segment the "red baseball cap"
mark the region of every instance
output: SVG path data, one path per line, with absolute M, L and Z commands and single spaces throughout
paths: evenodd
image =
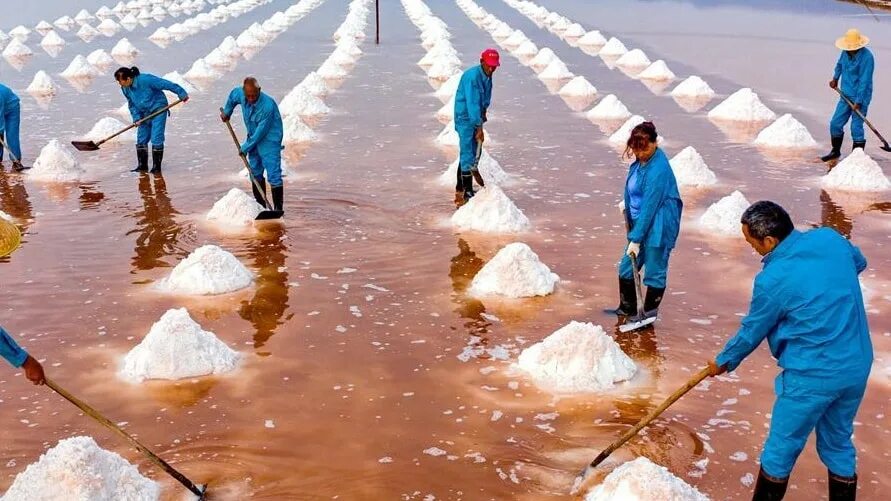
M 483 51 L 480 56 L 482 61 L 487 65 L 493 67 L 498 67 L 500 64 L 500 56 L 497 50 L 489 48 Z

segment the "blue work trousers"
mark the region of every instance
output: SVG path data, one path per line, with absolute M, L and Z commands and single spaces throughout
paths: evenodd
M 459 150 L 460 148 L 459 161 L 460 171 L 464 173 L 469 173 L 475 166 L 478 143 L 476 137 L 476 127 L 472 125 L 456 124 L 456 128 L 459 138 Z
M 8 147 L 15 160 L 21 160 L 22 156 L 21 152 L 20 133 L 21 110 L 19 105 L 15 104 L 6 108 L 4 114 L 1 118 L 4 123 L 4 127 L 3 134 L 4 142 Z M 0 161 L 3 161 L 4 148 L 0 148 Z
M 150 120 L 138 126 L 136 144 L 138 146 L 147 146 L 150 141 L 154 149 L 163 149 L 165 140 L 165 136 L 166 122 L 169 112 L 165 112 Z
M 850 127 L 851 131 L 851 135 L 854 142 L 861 142 L 865 141 L 864 126 L 864 121 L 847 103 L 844 99 L 839 99 L 836 109 L 830 121 L 830 137 L 840 137 L 844 135 L 844 127 L 850 118 L 851 123 Z M 860 106 L 861 113 L 866 117 L 870 103 L 865 103 Z
M 248 152 L 248 158 L 252 174 L 257 181 L 268 179 L 270 187 L 279 187 L 283 185 L 281 170 L 281 143 L 272 141 L 270 142 L 260 142 L 255 148 Z
M 668 265 L 671 249 L 664 247 L 651 247 L 641 246 L 639 253 L 636 258 L 638 270 L 643 269 L 643 284 L 649 287 L 662 288 L 666 288 L 667 275 Z M 623 279 L 633 279 L 632 263 L 629 256 L 624 254 L 619 264 L 619 277 Z

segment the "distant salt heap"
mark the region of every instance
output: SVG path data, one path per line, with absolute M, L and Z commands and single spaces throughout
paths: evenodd
M 93 66 L 97 68 L 101 68 L 106 69 L 115 63 L 114 59 L 103 49 L 99 49 L 90 53 L 87 57 L 87 61 Z
M 770 125 L 761 131 L 753 142 L 754 145 L 776 148 L 812 148 L 817 146 L 816 142 L 809 132 L 806 127 L 789 114 L 785 114 Z
M 428 78 L 439 80 L 445 80 L 449 78 L 453 75 L 461 73 L 461 67 L 453 61 L 448 59 L 440 59 L 428 68 L 427 73 Z
M 484 147 L 478 165 L 479 171 L 487 186 L 491 184 L 502 185 L 508 180 L 509 176 L 502 168 L 498 162 L 491 156 Z M 440 184 L 447 186 L 454 186 L 457 178 L 457 171 L 459 167 L 459 159 L 455 159 L 449 166 L 443 174 L 439 178 Z
M 26 91 L 33 96 L 50 96 L 56 94 L 57 88 L 49 75 L 41 69 L 35 75 L 32 81 L 27 88 Z
M 645 121 L 645 119 L 639 115 L 634 115 L 626 120 L 625 123 L 608 138 L 610 143 L 625 145 L 629 138 L 632 130 L 638 125 Z
M 95 19 L 94 16 L 84 9 L 82 9 L 74 18 L 77 22 L 84 23 L 91 20 Z
M 554 291 L 555 284 L 559 281 L 559 276 L 551 272 L 549 268 L 540 261 L 538 256 L 525 243 L 512 243 L 501 249 L 478 273 L 474 278 L 468 290 L 469 294 L 475 296 L 497 295 L 512 298 L 518 298 L 549 295 Z
M 100 141 L 123 129 L 128 125 L 112 117 L 104 117 L 98 121 L 88 133 L 83 136 L 83 140 L 96 141 Z M 136 133 L 134 128 L 109 140 L 108 143 L 117 142 L 134 142 L 136 138 Z
M 318 137 L 313 130 L 302 121 L 299 115 L 295 114 L 284 114 L 283 119 L 284 135 L 282 140 L 286 143 L 305 143 L 318 141 Z
M 85 57 L 81 55 L 77 55 L 68 66 L 60 75 L 65 78 L 74 79 L 98 77 L 98 72 L 95 67 L 93 67 Z
M 332 79 L 332 80 L 345 78 L 348 74 L 346 70 L 334 62 L 328 59 L 327 58 L 316 71 L 320 76 L 326 79 Z
M 256 37 L 250 31 L 246 30 L 239 35 L 236 39 L 236 43 L 239 48 L 244 49 L 258 49 L 264 47 L 265 43 L 261 41 Z
M 41 149 L 40 154 L 34 162 L 33 168 L 29 170 L 27 176 L 33 180 L 49 182 L 67 182 L 79 180 L 85 171 L 79 164 L 70 148 L 61 143 L 57 139 L 53 139 Z
M 645 80 L 664 81 L 676 79 L 676 75 L 671 71 L 663 60 L 657 60 L 657 61 L 648 66 L 645 70 L 638 74 L 637 78 Z
M 573 321 L 559 329 L 541 341 L 523 350 L 517 361 L 517 367 L 528 373 L 538 387 L 550 392 L 563 393 L 600 392 L 611 389 L 617 383 L 631 379 L 637 371 L 636 365 L 621 349 L 615 341 L 600 327 L 592 324 Z
M 26 45 L 17 38 L 13 38 L 4 49 L 2 54 L 4 58 L 13 59 L 18 59 L 27 57 L 33 55 L 33 51 Z
M 194 251 L 174 268 L 170 275 L 158 283 L 157 287 L 165 292 L 195 295 L 213 295 L 233 292 L 250 286 L 253 280 L 253 275 L 235 256 L 215 245 L 204 245 Z
M 324 79 L 315 72 L 313 71 L 308 74 L 297 86 L 318 97 L 323 97 L 330 91 Z
M 601 49 L 597 55 L 616 57 L 624 54 L 629 51 L 625 46 L 618 38 L 612 37 L 608 41 Z
M 670 160 L 670 165 L 674 173 L 678 186 L 692 186 L 699 187 L 713 185 L 717 183 L 717 179 L 713 171 L 710 170 L 700 154 L 691 145 L 682 150 Z
M 709 118 L 718 120 L 739 121 L 753 122 L 762 121 L 771 121 L 776 119 L 775 113 L 765 106 L 760 100 L 757 94 L 749 88 L 742 88 L 731 95 L 708 113 Z
M 76 23 L 71 17 L 66 15 L 59 18 L 55 20 L 53 24 L 57 27 L 65 31 L 67 31 Z
M 673 474 L 665 468 L 654 463 L 645 457 L 639 457 L 623 464 L 614 470 L 597 486 L 587 494 L 584 501 L 648 501 L 652 500 L 689 501 L 709 501 L 709 499 L 695 488 Z
M 220 340 L 211 332 L 203 330 L 200 325 L 193 320 L 185 308 L 169 310 L 155 323 L 144 339 L 129 352 L 124 358 L 120 374 L 125 379 L 135 382 L 141 382 L 147 379 L 157 379 L 174 380 L 231 372 L 237 368 L 240 355 Z
M 447 102 L 455 96 L 458 86 L 460 82 L 461 74 L 455 74 L 447 80 L 436 90 L 435 95 L 443 103 Z
M 31 32 L 31 30 L 23 25 L 19 25 L 9 31 L 9 36 L 13 38 L 22 42 L 26 41 Z
M 740 220 L 743 213 L 751 204 L 740 191 L 735 191 L 730 195 L 726 196 L 709 207 L 699 220 L 700 225 L 710 231 L 719 235 L 733 237 L 741 235 Z
M 519 47 L 523 42 L 528 41 L 528 37 L 520 30 L 515 30 L 509 37 L 502 42 L 503 46 L 509 49 L 513 49 Z
M 651 65 L 651 62 L 644 52 L 640 49 L 634 49 L 625 53 L 615 61 L 615 65 L 628 68 L 644 68 Z
M 168 42 L 173 40 L 174 36 L 164 27 L 160 27 L 148 37 L 150 40 L 160 42 Z
M 137 56 L 139 53 L 138 49 L 126 38 L 122 38 L 112 49 L 110 52 L 111 55 L 116 58 L 131 58 Z
M 319 98 L 312 93 L 308 89 L 298 85 L 291 90 L 282 100 L 279 107 L 284 115 L 297 115 L 303 118 L 309 118 L 321 116 L 330 112 L 330 108 Z
M 513 55 L 519 57 L 528 57 L 536 55 L 538 52 L 538 48 L 531 40 L 526 40 L 520 45 L 515 49 L 512 52 Z
M 613 94 L 609 94 L 600 101 L 599 103 L 586 113 L 586 117 L 593 122 L 602 121 L 627 120 L 632 115 L 624 104 Z
M 598 30 L 593 30 L 588 32 L 584 35 L 577 41 L 577 45 L 584 47 L 602 47 L 608 42 Z
M 582 76 L 576 76 L 561 88 L 558 93 L 564 97 L 578 97 L 589 98 L 597 94 L 597 89 L 586 79 Z
M 203 60 L 199 58 L 192 65 L 190 69 L 186 72 L 184 76 L 187 80 L 194 81 L 196 80 L 200 82 L 205 81 L 214 80 L 220 77 L 220 74 Z
M 114 35 L 120 30 L 121 26 L 113 20 L 109 18 L 105 18 L 96 28 L 96 30 L 109 37 Z
M 436 113 L 436 119 L 445 122 L 453 121 L 454 115 L 455 98 L 453 96 L 452 99 L 441 107 Z
M 574 77 L 574 75 L 567 67 L 564 62 L 555 56 L 555 57 L 542 72 L 538 74 L 538 77 L 543 80 L 555 80 L 570 79 Z
M 587 34 L 584 29 L 581 25 L 577 23 L 572 23 L 562 34 L 562 38 L 574 38 L 578 39 Z
M 451 217 L 451 223 L 458 231 L 476 231 L 488 233 L 516 233 L 528 230 L 530 225 L 528 218 L 524 214 L 497 185 L 489 184 L 484 188 L 480 190 L 469 202 L 457 210 Z
M 695 75 L 692 75 L 676 86 L 671 92 L 671 96 L 678 98 L 712 98 L 715 94 L 714 90 L 701 78 Z
M 871 192 L 891 190 L 891 182 L 884 174 L 881 168 L 872 158 L 868 156 L 861 147 L 853 150 L 850 154 L 835 166 L 829 173 L 822 177 L 821 183 L 824 188 L 851 191 Z
M 65 40 L 59 35 L 54 31 L 50 31 L 42 38 L 40 45 L 43 47 L 60 47 L 65 45 Z
M 48 450 L 34 463 L 18 474 L 2 499 L 9 501 L 106 500 L 133 501 L 157 501 L 160 497 L 160 485 L 141 475 L 136 467 L 117 454 L 100 448 L 91 437 L 77 436 L 58 441 L 56 446 Z

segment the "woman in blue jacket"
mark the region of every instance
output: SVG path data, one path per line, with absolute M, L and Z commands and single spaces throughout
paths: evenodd
M 620 305 L 615 311 L 617 315 L 632 316 L 638 311 L 630 255 L 635 254 L 638 268 L 643 268 L 644 274 L 643 282 L 647 287 L 644 309 L 647 316 L 655 316 L 665 291 L 669 256 L 675 245 L 679 231 L 682 205 L 675 178 L 667 157 L 657 144 L 657 132 L 653 122 L 645 122 L 633 128 L 627 143 L 626 156 L 634 155 L 637 159 L 630 166 L 624 189 L 625 217 L 628 230 L 626 251 L 619 265 Z
M 168 105 L 167 98 L 163 91 L 169 91 L 174 93 L 186 103 L 189 97 L 185 89 L 173 82 L 150 74 L 141 74 L 137 67 L 126 68 L 122 67 L 117 70 L 114 75 L 121 88 L 123 94 L 127 100 L 132 119 L 135 122 Z M 163 157 L 166 122 L 169 111 L 142 124 L 138 127 L 136 145 L 138 165 L 133 172 L 148 172 L 148 143 L 152 142 L 152 157 L 153 165 L 150 173 L 161 174 L 161 166 Z

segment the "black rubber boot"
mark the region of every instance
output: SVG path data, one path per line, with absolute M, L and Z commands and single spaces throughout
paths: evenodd
M 283 186 L 274 187 L 274 185 L 271 189 L 273 208 L 274 210 L 283 212 Z
M 137 145 L 136 147 L 137 159 L 138 163 L 136 168 L 132 169 L 132 172 L 148 172 L 148 146 L 141 146 Z
M 164 151 L 163 147 L 158 148 L 152 147 L 152 168 L 149 173 L 156 174 L 160 174 L 162 170 L 162 164 Z
M 463 188 L 463 198 L 465 203 L 469 201 L 475 194 L 473 187 L 473 176 L 471 172 L 463 173 L 461 177 Z
M 828 154 L 821 157 L 822 162 L 826 162 L 837 159 L 841 157 L 841 149 L 844 138 L 843 134 L 842 136 L 836 137 L 831 137 L 831 143 L 832 149 Z
M 845 477 L 836 475 L 830 471 L 828 474 L 828 483 L 829 501 L 853 501 L 856 499 L 857 481 L 856 473 L 853 477 Z
M 866 141 L 855 141 L 854 143 L 853 141 L 852 151 L 858 148 L 862 149 L 866 149 L 865 148 Z
M 252 189 L 256 202 L 265 208 L 269 209 L 266 204 L 265 197 L 266 182 L 265 179 L 255 179 L 256 183 L 252 183 Z
M 782 479 L 769 476 L 762 469 L 760 469 L 753 496 L 752 501 L 779 501 L 783 499 L 787 489 L 788 483 L 788 478 Z
M 608 313 L 616 314 L 618 316 L 630 317 L 637 314 L 637 298 L 633 279 L 627 279 L 619 278 L 619 306 L 612 310 L 604 310 Z
M 644 312 L 647 317 L 652 317 L 657 315 L 659 306 L 661 303 L 665 292 L 665 288 L 648 287 L 646 293 L 644 305 Z
M 19 161 L 13 161 L 12 165 L 12 169 L 16 172 L 21 172 L 30 168 L 25 166 Z

